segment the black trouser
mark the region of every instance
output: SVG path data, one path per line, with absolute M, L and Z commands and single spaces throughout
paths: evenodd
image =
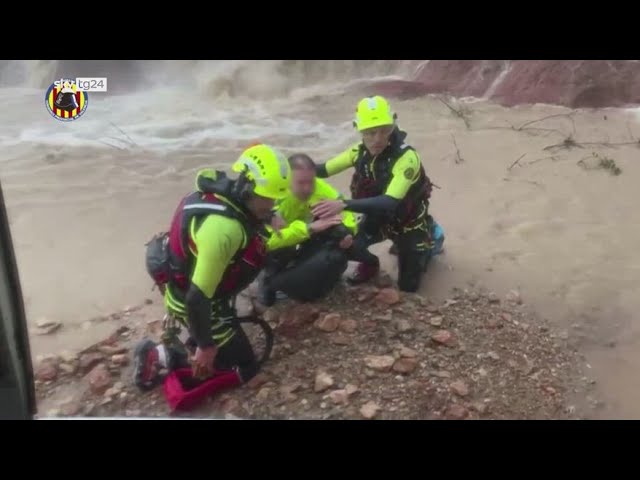
M 273 294 L 277 291 L 281 291 L 294 300 L 305 301 L 314 301 L 326 295 L 338 283 L 348 264 L 346 253 L 338 247 L 337 242 L 325 236 L 318 236 L 304 242 L 297 247 L 292 247 L 275 250 L 268 257 L 262 289 L 271 290 L 265 294 Z
M 215 370 L 228 370 L 237 369 L 243 382 L 247 382 L 257 374 L 259 370 L 259 366 L 251 344 L 241 325 L 237 324 L 233 326 L 235 333 L 231 339 L 225 344 L 219 348 L 215 361 Z
M 212 306 L 212 326 L 211 331 L 214 342 L 219 347 L 214 364 L 215 370 L 228 370 L 237 369 L 241 377 L 242 381 L 246 382 L 255 376 L 259 370 L 259 365 L 248 337 L 240 324 L 233 320 L 238 316 L 232 300 L 215 302 Z M 193 353 L 197 347 L 191 336 L 184 345 Z M 180 366 L 189 366 L 188 358 L 180 356 Z M 181 320 L 177 318 L 180 322 L 184 324 Z
M 370 246 L 388 239 L 392 240 L 398 246 L 398 285 L 401 291 L 413 292 L 417 291 L 424 271 L 430 258 L 430 217 L 424 214 L 423 218 L 411 223 L 409 227 L 399 228 L 390 226 L 388 220 L 380 217 L 366 216 L 362 218 L 358 228 L 358 233 L 354 240 L 354 244 L 350 252 L 350 259 L 373 266 L 379 266 L 379 258 L 367 250 Z

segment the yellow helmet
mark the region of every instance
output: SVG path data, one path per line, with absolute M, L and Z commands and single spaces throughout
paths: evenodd
M 233 171 L 239 173 L 245 173 L 247 179 L 254 183 L 253 191 L 256 195 L 277 200 L 284 197 L 289 189 L 290 177 L 290 167 L 286 158 L 279 152 L 270 146 L 263 144 L 257 144 L 246 149 L 232 166 Z
M 374 96 L 362 99 L 357 106 L 354 124 L 358 131 L 362 131 L 371 128 L 388 125 L 394 125 L 396 116 L 392 111 L 389 103 L 383 96 Z

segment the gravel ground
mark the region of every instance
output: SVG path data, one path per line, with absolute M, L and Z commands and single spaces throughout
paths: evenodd
M 41 358 L 36 372 L 39 407 L 42 416 L 181 416 L 227 418 L 278 419 L 567 419 L 588 418 L 591 411 L 601 405 L 594 397 L 591 380 L 583 375 L 584 360 L 563 334 L 555 334 L 551 326 L 528 311 L 518 294 L 512 291 L 504 300 L 483 292 L 455 291 L 443 305 L 435 305 L 416 295 L 400 293 L 383 280 L 378 287 L 339 288 L 324 302 L 303 305 L 285 301 L 262 314 L 275 327 L 276 343 L 270 360 L 249 384 L 208 399 L 195 412 L 171 414 L 159 389 L 142 395 L 131 383 L 131 353 L 135 342 L 144 336 L 159 337 L 162 312 L 152 301 L 95 321 L 113 322 L 114 335 L 80 352 Z

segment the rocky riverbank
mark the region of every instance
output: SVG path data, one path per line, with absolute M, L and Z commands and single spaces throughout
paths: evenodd
M 447 301 L 438 305 L 416 295 L 400 293 L 385 282 L 378 287 L 340 288 L 326 302 L 303 305 L 285 302 L 262 313 L 276 331 L 276 346 L 263 371 L 247 385 L 209 399 L 198 410 L 177 416 L 277 419 L 560 419 L 588 418 L 601 404 L 591 391 L 595 382 L 585 375 L 585 363 L 568 338 L 528 311 L 519 294 L 513 290 L 504 300 L 489 292 L 455 290 Z M 77 353 L 67 352 L 39 359 L 37 387 L 41 416 L 170 416 L 160 389 L 142 395 L 131 384 L 131 353 L 135 342 L 143 336 L 159 337 L 161 308 L 148 302 L 100 320 L 114 324 L 112 336 Z

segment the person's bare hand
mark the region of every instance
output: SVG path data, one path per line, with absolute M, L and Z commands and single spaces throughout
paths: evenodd
M 280 230 L 286 227 L 287 225 L 284 219 L 278 215 L 276 213 L 272 218 L 270 224 L 274 231 L 278 236 L 282 236 Z
M 311 233 L 319 233 L 326 230 L 331 227 L 342 223 L 342 218 L 338 215 L 334 216 L 317 220 L 309 224 L 309 229 Z
M 353 236 L 351 235 L 347 235 L 339 242 L 339 246 L 341 249 L 345 249 L 345 250 L 351 247 L 353 243 Z
M 192 358 L 193 377 L 201 379 L 210 377 L 214 372 L 214 363 L 217 352 L 217 347 L 211 346 L 212 347 L 197 348 L 195 354 Z
M 322 219 L 334 216 L 339 214 L 345 209 L 345 204 L 340 200 L 323 200 L 316 204 L 312 209 L 312 214 L 316 217 L 318 217 Z

